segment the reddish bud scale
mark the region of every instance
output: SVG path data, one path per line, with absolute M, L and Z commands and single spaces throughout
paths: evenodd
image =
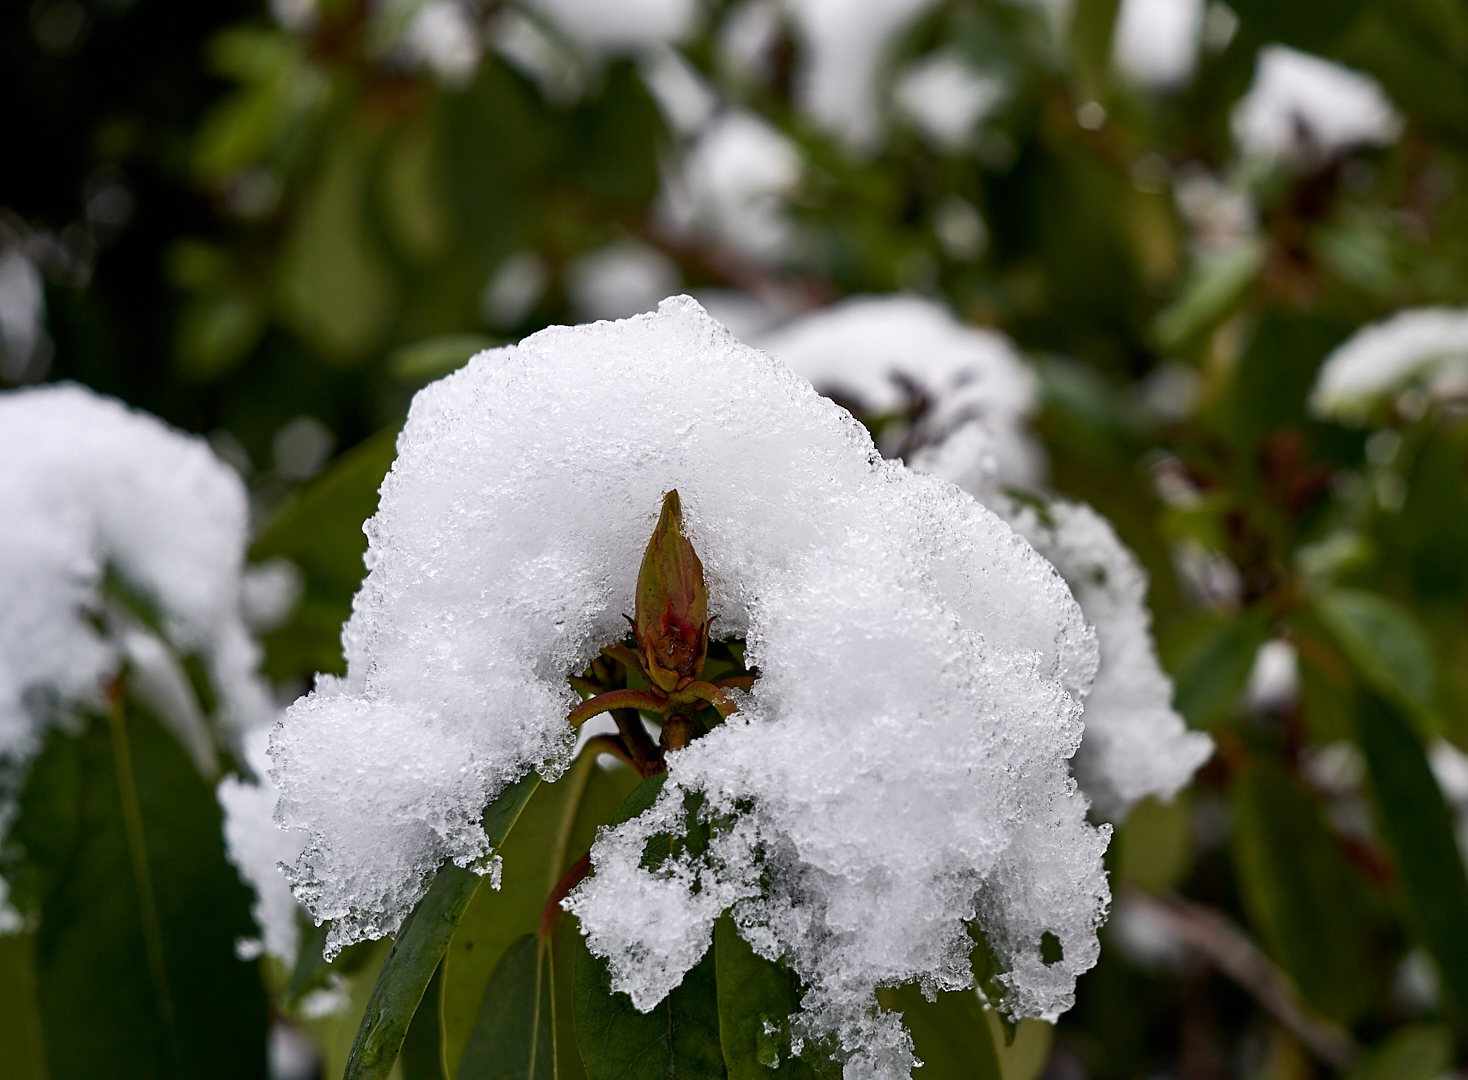
M 690 541 L 682 534 L 681 503 L 676 489 L 666 494 L 660 517 L 645 553 L 638 579 L 635 604 L 634 632 L 644 673 L 663 693 L 671 693 L 698 679 L 706 659 L 708 642 L 707 592 L 702 565 Z

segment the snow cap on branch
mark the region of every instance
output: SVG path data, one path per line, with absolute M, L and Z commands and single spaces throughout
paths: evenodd
M 167 706 L 181 695 L 193 704 L 178 665 L 137 619 L 103 596 L 104 578 L 110 573 L 155 611 L 172 646 L 203 657 L 221 699 L 223 728 L 239 732 L 269 719 L 272 710 L 267 691 L 255 674 L 259 654 L 242 616 L 242 578 L 247 537 L 247 499 L 241 479 L 200 438 L 175 431 L 156 419 L 72 384 L 0 393 L 0 612 L 0 759 L 22 767 L 39 747 L 46 726 L 77 706 L 102 707 L 105 683 L 125 657 L 140 672 L 140 692 L 156 697 L 164 718 L 185 726 L 176 733 L 197 758 L 213 756 L 202 721 Z
M 574 739 L 565 715 L 578 701 L 566 677 L 625 634 L 640 564 L 666 491 L 680 492 L 684 528 L 703 564 L 716 634 L 741 636 L 762 675 L 733 718 L 671 758 L 665 796 L 648 814 L 602 836 L 593 852 L 595 874 L 574 899 L 593 948 L 610 959 L 615 985 L 645 1009 L 669 990 L 707 948 L 714 915 L 731 904 L 741 930 L 763 953 L 784 955 L 807 982 L 811 1031 L 852 1037 L 847 1048 L 891 1077 L 905 1074 L 911 1050 L 895 1021 L 874 1019 L 874 986 L 918 979 L 931 986 L 969 986 L 967 921 L 980 927 L 1007 970 L 1006 1008 L 1051 1017 L 1069 1005 L 1075 976 L 1094 962 L 1107 893 L 1100 860 L 1107 834 L 1090 826 L 1065 764 L 1080 739 L 1078 698 L 1095 674 L 1095 642 L 1063 581 L 1018 535 L 954 486 L 880 459 L 863 428 L 787 368 L 737 341 L 687 297 L 622 322 L 546 329 L 515 346 L 488 352 L 416 396 L 369 533 L 369 571 L 345 633 L 349 670 L 294 705 L 272 743 L 283 823 L 310 833 L 294 874 L 296 894 L 318 918 L 334 918 L 334 946 L 395 929 L 444 859 L 487 868 L 481 810 L 509 782 L 533 768 L 554 779 L 566 765 Z M 639 837 L 674 818 L 686 791 L 724 818 L 707 864 L 641 868 Z M 1062 942 L 1064 959 L 1045 965 L 1039 947 L 1046 932 Z
M 1349 150 L 1365 146 L 1388 146 L 1398 138 L 1403 121 L 1376 81 L 1369 76 L 1321 58 L 1280 45 L 1268 45 L 1259 51 L 1251 87 L 1235 106 L 1230 120 L 1235 139 L 1245 154 L 1302 167 L 1316 167 Z
M 1415 380 L 1425 381 L 1428 397 L 1440 399 L 1468 397 L 1468 310 L 1441 308 L 1415 308 L 1399 311 L 1386 320 L 1363 327 L 1327 357 L 1318 374 L 1310 399 L 1312 409 L 1319 416 L 1354 422 L 1364 420 L 1383 399 L 1404 389 Z
M 1044 450 L 1027 431 L 1028 419 L 1037 406 L 1038 381 L 1010 340 L 998 332 L 959 323 L 941 303 L 911 295 L 852 297 L 802 317 L 757 340 L 758 345 L 811 381 L 819 390 L 856 407 L 865 416 L 882 416 L 923 409 L 901 440 L 910 445 L 934 444 L 970 421 L 978 420 L 992 442 L 993 467 L 1002 483 L 1030 486 L 1038 483 L 1045 470 Z
M 1035 379 L 1010 341 L 996 332 L 964 327 L 936 303 L 912 297 L 855 298 L 797 320 L 762 343 L 820 388 L 854 401 L 868 415 L 897 409 L 901 386 L 916 387 L 927 399 L 927 409 L 904 440 L 911 465 L 960 485 L 1022 534 L 1065 578 L 1100 641 L 1100 669 L 1085 699 L 1085 738 L 1073 766 L 1099 817 L 1120 821 L 1143 796 L 1172 797 L 1212 752 L 1208 736 L 1190 731 L 1171 705 L 1172 685 L 1160 666 L 1150 632 L 1145 573 L 1102 516 L 1083 504 L 1048 497 L 1020 500 L 1006 493 L 1005 487 L 1033 487 L 1042 452 L 1024 428 L 1036 401 Z

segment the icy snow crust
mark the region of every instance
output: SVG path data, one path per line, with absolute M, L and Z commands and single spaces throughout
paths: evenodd
M 156 419 L 72 384 L 0 393 L 0 763 L 22 768 L 39 748 L 47 725 L 65 717 L 70 706 L 100 706 L 105 682 L 125 655 L 139 669 L 142 691 L 150 695 L 196 757 L 212 758 L 207 732 L 167 703 L 179 696 L 177 664 L 135 620 L 103 602 L 99 587 L 109 567 L 155 607 L 173 646 L 203 656 L 222 700 L 224 730 L 239 732 L 270 718 L 268 693 L 255 676 L 258 653 L 241 616 L 241 593 L 247 522 L 246 493 L 237 475 L 201 439 L 172 430 Z
M 1017 499 L 1005 487 L 1033 488 L 1043 454 L 1025 429 L 1036 398 L 1034 378 L 1007 337 L 960 324 L 941 306 L 929 300 L 902 296 L 854 298 L 798 320 L 764 341 L 770 352 L 821 387 L 853 396 L 866 410 L 878 413 L 900 406 L 899 377 L 921 388 L 932 402 L 910 463 L 962 487 L 1024 536 L 1062 574 L 1098 636 L 1100 668 L 1084 699 L 1085 737 L 1074 760 L 1075 773 L 1099 817 L 1120 821 L 1143 796 L 1173 797 L 1212 753 L 1210 737 L 1190 731 L 1171 705 L 1172 687 L 1158 660 L 1151 635 L 1144 571 L 1104 518 L 1086 505 L 1052 498 Z
M 1090 826 L 1066 765 L 1080 738 L 1078 695 L 1091 683 L 1095 642 L 1065 584 L 1022 538 L 953 485 L 880 460 L 863 428 L 787 368 L 736 341 L 689 297 L 625 321 L 542 331 L 516 346 L 487 352 L 416 397 L 369 533 L 369 572 L 345 633 L 350 669 L 294 705 L 272 743 L 282 822 L 311 834 L 295 872 L 296 894 L 318 918 L 337 919 L 332 947 L 395 929 L 444 859 L 485 867 L 480 811 L 504 785 L 533 768 L 557 777 L 574 741 L 564 715 L 577 700 L 565 678 L 624 633 L 640 560 L 666 490 L 680 491 L 687 530 L 705 566 L 717 633 L 743 636 L 762 676 L 734 719 L 672 758 L 665 793 L 648 815 L 602 834 L 593 852 L 596 873 L 573 897 L 593 949 L 610 958 L 615 984 L 645 1010 L 667 993 L 707 948 L 714 917 L 726 906 L 759 950 L 785 956 L 812 987 L 805 1002 L 812 1033 L 836 1032 L 869 1075 L 905 1076 L 911 1050 L 894 1021 L 875 1019 L 873 987 L 917 978 L 930 986 L 971 986 L 964 920 L 977 919 L 1009 970 L 1006 1008 L 1051 1017 L 1069 1005 L 1075 976 L 1094 962 L 1107 891 L 1100 860 L 1107 834 Z M 676 825 L 685 792 L 703 793 L 708 814 L 722 816 L 709 859 L 646 871 L 638 865 L 644 837 Z M 1046 930 L 1061 938 L 1065 959 L 1047 968 L 1038 952 Z

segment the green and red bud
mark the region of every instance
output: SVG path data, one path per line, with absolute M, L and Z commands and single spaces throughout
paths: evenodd
M 660 517 L 645 553 L 638 579 L 635 602 L 634 633 L 645 675 L 659 689 L 668 694 L 698 679 L 706 660 L 708 645 L 707 591 L 702 565 L 690 541 L 682 533 L 681 503 L 676 489 L 666 494 Z

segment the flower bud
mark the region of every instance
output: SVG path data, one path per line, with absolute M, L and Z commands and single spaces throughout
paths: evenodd
M 657 688 L 668 694 L 698 679 L 706 659 L 708 643 L 707 593 L 702 565 L 690 541 L 682 534 L 681 503 L 676 489 L 666 494 L 660 517 L 645 553 L 637 582 L 634 630 L 644 673 Z

